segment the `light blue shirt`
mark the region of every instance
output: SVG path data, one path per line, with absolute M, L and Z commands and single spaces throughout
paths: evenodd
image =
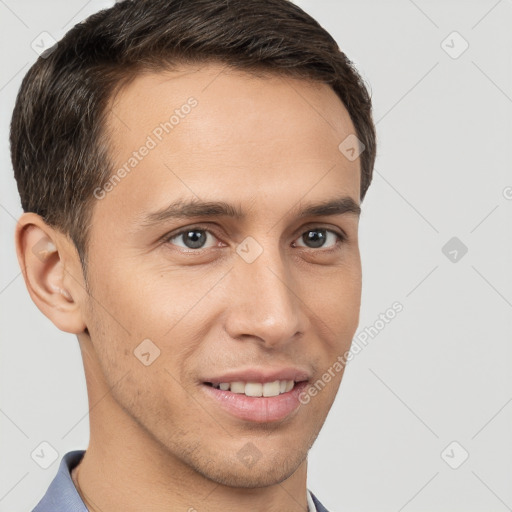
M 33 510 L 31 512 L 89 512 L 81 498 L 77 490 L 71 477 L 71 471 L 81 460 L 86 450 L 75 450 L 67 453 L 62 457 L 57 474 L 52 481 L 45 494 Z M 308 512 L 328 512 L 320 503 L 314 495 L 308 490 L 307 494 Z

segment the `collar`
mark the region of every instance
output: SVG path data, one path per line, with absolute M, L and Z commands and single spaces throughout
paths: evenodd
M 70 472 L 81 460 L 86 450 L 75 450 L 65 454 L 61 460 L 57 474 L 54 478 L 43 497 L 35 507 L 32 512 L 88 512 L 88 511 L 73 483 Z

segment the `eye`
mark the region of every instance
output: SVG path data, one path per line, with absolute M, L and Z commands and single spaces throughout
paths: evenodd
M 198 227 L 189 227 L 163 240 L 167 243 L 172 243 L 186 249 L 194 250 L 208 248 L 205 244 L 209 235 L 213 235 L 211 231 Z M 176 240 L 183 243 L 183 245 L 176 244 L 173 240 Z
M 335 231 L 319 227 L 317 228 L 311 228 L 304 232 L 298 240 L 304 241 L 306 247 L 316 249 L 334 249 L 339 244 L 346 240 L 346 236 Z M 329 239 L 332 241 L 331 245 L 326 247 L 326 243 Z

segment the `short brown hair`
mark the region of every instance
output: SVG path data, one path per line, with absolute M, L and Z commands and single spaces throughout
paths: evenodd
M 71 29 L 56 45 L 38 59 L 25 76 L 18 94 L 11 123 L 11 156 L 23 210 L 37 213 L 51 226 L 68 235 L 75 244 L 85 273 L 88 234 L 94 200 L 93 191 L 107 181 L 113 171 L 105 128 L 108 102 L 121 85 L 143 70 L 161 71 L 182 63 L 220 62 L 233 68 L 251 72 L 262 71 L 322 82 L 330 85 L 348 110 L 358 137 L 366 148 L 361 155 L 361 201 L 370 185 L 376 153 L 376 137 L 372 114 L 371 98 L 360 75 L 329 33 L 310 16 L 289 0 L 125 0 L 91 16 Z

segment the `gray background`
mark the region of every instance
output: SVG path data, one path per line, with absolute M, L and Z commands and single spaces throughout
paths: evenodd
M 374 336 L 348 365 L 335 405 L 309 457 L 309 487 L 331 511 L 512 511 L 512 371 L 512 239 L 512 178 L 510 154 L 512 127 L 512 0 L 434 1 L 421 0 L 357 1 L 298 0 L 298 4 L 329 30 L 371 86 L 379 140 L 374 180 L 365 199 L 360 227 L 364 288 L 359 333 L 370 327 L 397 300 L 404 310 Z M 0 352 L 0 511 L 29 511 L 44 493 L 66 451 L 88 447 L 88 403 L 77 338 L 57 330 L 32 303 L 19 270 L 13 243 L 14 226 L 21 211 L 8 151 L 8 127 L 16 93 L 26 71 L 37 57 L 30 43 L 44 30 L 58 40 L 73 24 L 112 2 L 95 0 L 22 1 L 0 0 L 1 73 L 0 77 L 1 221 L 0 310 L 1 339 Z M 30 456 L 45 441 L 55 448 L 59 458 L 44 470 Z M 441 249 L 455 236 L 455 245 Z M 462 243 L 469 251 L 462 256 Z

